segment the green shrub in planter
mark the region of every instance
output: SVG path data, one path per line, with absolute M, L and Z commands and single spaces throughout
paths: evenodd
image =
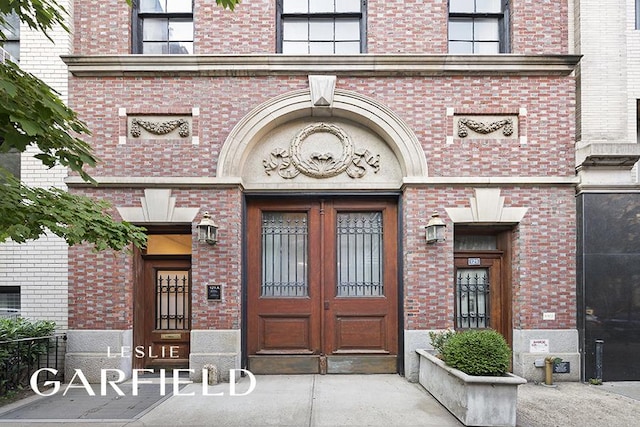
M 434 331 L 429 332 L 430 341 L 432 346 L 436 352 L 436 356 L 440 357 L 450 337 L 454 335 L 457 332 L 450 330 L 439 332 L 432 332 Z
M 446 340 L 441 353 L 442 360 L 449 366 L 457 369 L 469 375 L 484 376 L 499 376 L 504 374 L 509 370 L 511 355 L 511 350 L 502 335 L 493 330 L 470 330 L 453 334 Z

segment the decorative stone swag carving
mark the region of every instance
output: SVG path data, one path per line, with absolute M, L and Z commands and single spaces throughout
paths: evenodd
M 159 135 L 164 135 L 171 132 L 177 128 L 180 136 L 184 138 L 188 137 L 190 134 L 189 122 L 184 119 L 179 119 L 160 122 L 155 122 L 137 119 L 133 118 L 131 122 L 131 127 L 130 132 L 132 137 L 141 137 L 141 128 L 152 134 Z
M 333 177 L 346 172 L 348 176 L 355 179 L 363 177 L 367 172 L 369 166 L 376 174 L 379 170 L 380 155 L 375 155 L 365 149 L 356 150 L 349 136 L 338 126 L 324 123 L 318 123 L 309 125 L 300 131 L 293 139 L 288 149 L 278 148 L 272 150 L 268 159 L 262 160 L 266 175 L 271 175 L 271 172 L 277 169 L 277 173 L 284 179 L 293 179 L 301 173 L 309 177 L 321 179 Z M 338 155 L 329 151 L 320 152 L 314 151 L 307 156 L 303 155 L 302 147 L 311 135 L 322 133 L 332 135 L 340 142 L 342 150 Z M 321 148 L 316 143 L 313 148 Z
M 502 128 L 502 132 L 504 136 L 511 136 L 513 133 L 513 120 L 510 118 L 488 123 L 488 124 L 470 119 L 460 118 L 458 121 L 458 135 L 460 138 L 464 138 L 468 136 L 468 128 L 480 134 L 488 134 L 496 131 Z

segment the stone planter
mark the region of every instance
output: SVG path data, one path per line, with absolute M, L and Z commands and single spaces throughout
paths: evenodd
M 448 366 L 441 360 L 429 352 L 420 349 L 416 351 L 420 356 L 419 369 L 419 383 L 466 426 L 516 426 L 516 416 L 517 390 L 519 384 L 526 384 L 526 379 L 510 374 L 501 377 L 481 376 L 471 376 Z

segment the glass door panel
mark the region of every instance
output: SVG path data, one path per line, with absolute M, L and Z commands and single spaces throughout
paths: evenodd
M 307 273 L 308 265 L 307 255 L 308 251 L 307 213 L 262 212 L 262 272 L 261 297 L 308 297 Z
M 486 328 L 490 327 L 489 269 L 490 268 L 458 268 L 456 274 L 456 313 L 457 311 L 456 324 L 456 328 Z
M 336 295 L 340 297 L 371 297 L 384 295 L 383 270 L 383 241 L 382 212 L 349 212 L 337 214 L 337 229 L 336 233 L 337 245 L 337 272 Z
M 156 271 L 156 311 L 155 329 L 170 330 L 189 330 L 190 283 L 188 270 L 180 271 Z

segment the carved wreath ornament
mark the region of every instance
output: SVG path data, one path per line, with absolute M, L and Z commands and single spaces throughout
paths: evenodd
M 141 133 L 140 128 L 144 129 L 148 132 L 157 135 L 165 135 L 178 128 L 178 132 L 181 137 L 188 137 L 190 133 L 189 124 L 187 120 L 183 119 L 179 119 L 162 122 L 154 122 L 141 120 L 133 118 L 131 122 L 131 128 L 130 132 L 133 137 L 140 137 Z
M 501 128 L 504 136 L 511 136 L 513 133 L 513 123 L 512 119 L 505 119 L 493 122 L 487 124 L 469 119 L 462 118 L 458 120 L 458 135 L 460 138 L 464 138 L 468 136 L 468 128 L 478 133 L 485 134 L 494 132 Z
M 288 149 L 276 148 L 270 154 L 269 158 L 262 161 L 267 175 L 271 175 L 271 172 L 277 169 L 277 173 L 283 178 L 292 179 L 301 174 L 315 178 L 330 178 L 346 172 L 350 178 L 362 178 L 367 172 L 367 164 L 376 174 L 379 169 L 380 156 L 373 154 L 367 150 L 355 150 L 352 142 L 348 135 L 337 126 L 324 123 L 310 124 L 300 131 L 293 139 Z M 302 148 L 310 136 L 316 134 L 324 134 L 335 137 L 341 144 L 341 153 L 325 152 L 313 152 L 307 156 L 303 155 Z

